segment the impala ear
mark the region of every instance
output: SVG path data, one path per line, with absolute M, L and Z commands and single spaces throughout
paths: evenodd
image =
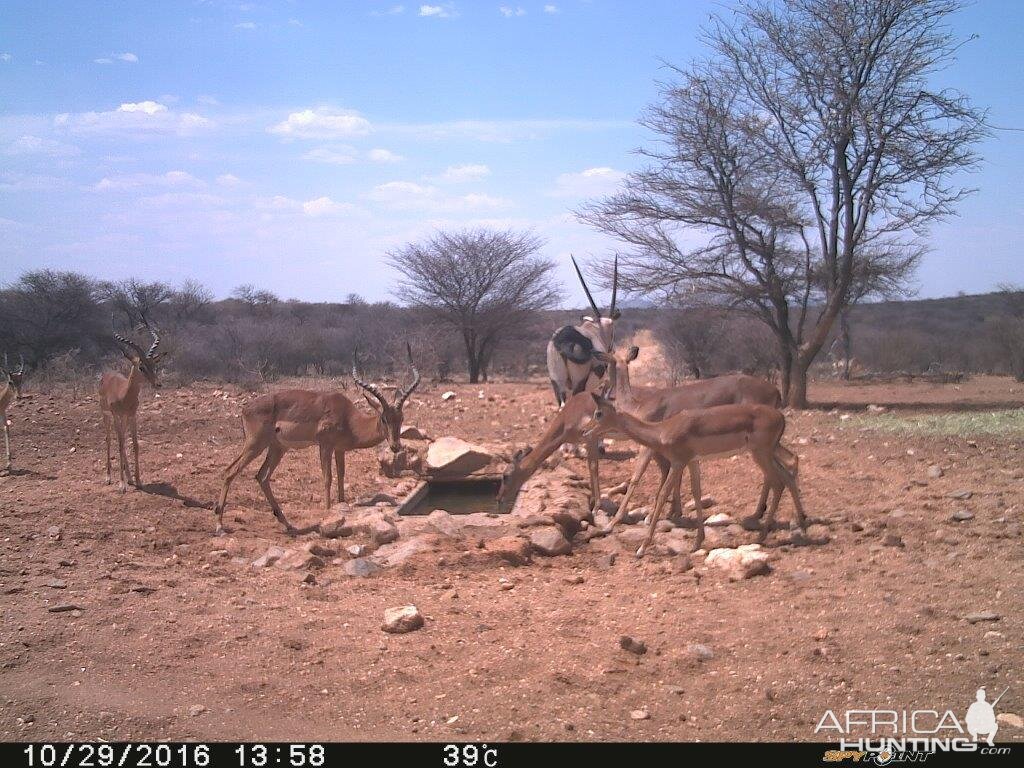
M 375 399 L 370 397 L 367 393 L 363 392 L 363 396 L 366 401 L 374 411 L 380 413 L 381 411 L 381 405 Z
M 638 356 L 640 351 L 638 346 L 631 346 L 627 354 L 626 358 L 627 362 L 631 362 L 635 360 Z

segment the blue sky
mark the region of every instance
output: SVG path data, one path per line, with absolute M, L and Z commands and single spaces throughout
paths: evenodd
M 222 296 L 240 283 L 253 283 L 286 297 L 336 301 L 355 291 L 371 299 L 387 298 L 395 276 L 381 263 L 385 251 L 442 227 L 477 225 L 530 228 L 548 241 L 544 253 L 558 261 L 571 305 L 581 304 L 567 255 L 606 254 L 615 244 L 575 221 L 572 211 L 590 197 L 606 194 L 639 162 L 633 150 L 648 138 L 634 120 L 656 94 L 662 59 L 682 64 L 702 54 L 697 31 L 708 15 L 728 3 L 606 0 L 434 3 L 277 1 L 273 2 L 0 2 L 0 284 L 33 267 L 75 269 L 109 280 L 133 275 L 176 283 L 193 276 Z M 1019 178 L 1024 167 L 1024 132 L 999 132 L 982 147 L 985 163 L 968 181 L 980 191 L 962 206 L 960 217 L 933 229 L 931 253 L 919 273 L 920 296 L 986 291 L 1001 281 L 1024 282 L 1024 207 Z M 939 81 L 970 93 L 999 126 L 1024 127 L 1024 5 L 1014 0 L 979 0 L 954 19 L 958 34 L 979 36 Z

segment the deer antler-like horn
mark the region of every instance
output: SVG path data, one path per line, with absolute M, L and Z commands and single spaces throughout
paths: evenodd
M 111 322 L 112 334 L 115 340 L 124 345 L 136 351 L 140 357 L 144 355 L 140 347 L 132 341 L 119 334 L 116 330 L 113 312 L 111 315 Z
M 616 254 L 614 262 L 612 295 L 609 315 L 612 319 L 616 319 L 616 314 L 617 310 L 616 306 L 617 298 L 618 274 L 618 257 Z
M 574 257 L 571 257 L 572 262 L 587 298 L 595 314 L 595 319 L 601 319 L 601 313 L 585 281 L 581 271 Z
M 149 322 L 145 315 L 140 312 L 140 316 L 144 326 L 150 333 L 154 341 L 146 353 L 146 357 L 152 359 L 160 343 L 160 338 L 157 331 Z
M 353 379 L 357 385 L 374 396 L 380 402 L 383 407 L 387 407 L 389 405 L 381 392 L 377 386 L 371 383 L 366 382 L 359 378 L 357 370 L 358 365 L 357 360 L 357 351 L 353 351 L 352 375 Z
M 410 344 L 407 340 L 407 349 L 408 361 L 413 373 L 413 382 L 406 388 L 401 390 L 396 396 L 396 406 L 400 409 L 406 400 L 418 386 L 420 382 L 420 374 L 414 362 Z

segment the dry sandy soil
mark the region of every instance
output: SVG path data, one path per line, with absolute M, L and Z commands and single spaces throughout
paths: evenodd
M 894 432 L 909 419 L 1021 407 L 1024 386 L 1005 379 L 976 378 L 959 386 L 817 384 L 811 394 L 824 408 L 791 414 L 785 440 L 801 454 L 801 484 L 808 513 L 827 521 L 831 540 L 820 546 L 772 545 L 773 572 L 734 583 L 701 566 L 681 573 L 663 556 L 637 561 L 613 536 L 522 567 L 452 553 L 416 559 L 368 578 L 347 578 L 339 564 L 327 564 L 310 586 L 295 572 L 249 565 L 269 545 L 296 545 L 276 524 L 248 468 L 233 487 L 229 538 L 215 538 L 212 506 L 221 473 L 240 448 L 239 410 L 249 393 L 212 386 L 145 392 L 140 414 L 144 489 L 122 494 L 104 483 L 102 435 L 95 398 L 34 394 L 10 412 L 17 472 L 0 480 L 0 737 L 7 739 L 554 740 L 810 740 L 826 708 L 967 708 L 979 686 L 1006 693 L 998 711 L 1024 713 L 1024 539 L 1024 429 L 1014 416 L 1003 426 L 974 428 L 970 419 Z M 492 442 L 529 443 L 553 410 L 548 385 L 541 382 L 451 386 L 459 397 L 442 403 L 440 385 L 423 384 L 408 408 L 407 421 L 431 432 Z M 275 491 L 295 523 L 313 523 L 321 517 L 319 468 L 312 450 L 287 454 L 275 477 Z M 756 500 L 757 477 L 750 459 L 709 463 L 703 485 L 722 511 L 744 516 Z M 348 455 L 348 494 L 353 498 L 391 487 L 377 472 L 375 449 Z M 380 631 L 385 608 L 414 602 L 427 618 L 424 629 L 399 636 Z M 630 463 L 622 460 L 603 463 L 605 485 L 627 479 Z M 621 635 L 643 640 L 650 649 L 640 657 L 619 648 Z M 965 614 L 991 610 L 999 620 L 971 624 Z M 655 480 L 646 478 L 640 497 L 648 504 Z M 708 646 L 713 657 L 698 659 L 693 644 Z M 1023 731 L 1004 726 L 999 737 L 1021 738 Z M 957 510 L 970 510 L 973 520 L 953 522 Z M 868 403 L 888 406 L 886 414 L 865 410 Z M 49 612 L 64 603 L 80 611 Z M 607 568 L 610 546 L 620 553 Z

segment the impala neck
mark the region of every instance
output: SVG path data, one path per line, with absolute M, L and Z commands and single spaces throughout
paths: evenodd
M 138 363 L 132 362 L 128 377 L 128 382 L 126 395 L 126 399 L 138 396 L 142 383 L 144 377 L 139 367 Z
M 617 411 L 611 422 L 612 426 L 636 441 L 650 448 L 655 448 L 664 444 L 665 440 L 662 435 L 660 427 L 656 424 L 645 421 L 630 414 L 621 411 Z
M 354 414 L 350 424 L 350 429 L 356 448 L 365 448 L 374 446 L 384 441 L 387 436 L 385 427 L 381 420 L 379 413 L 374 411 L 368 415 L 354 408 Z

